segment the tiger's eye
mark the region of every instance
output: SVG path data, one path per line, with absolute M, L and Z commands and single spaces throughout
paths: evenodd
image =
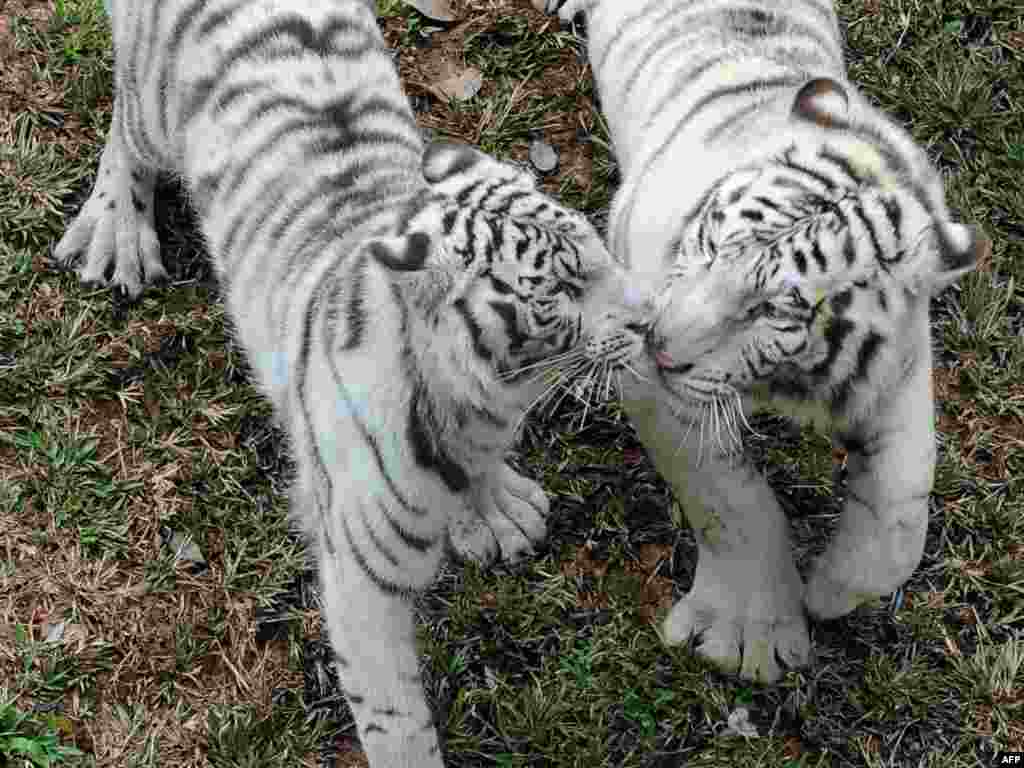
M 770 302 L 761 302 L 761 303 L 754 305 L 748 309 L 746 315 L 747 319 L 752 320 L 762 317 L 771 317 L 775 316 L 776 312 L 774 305 Z

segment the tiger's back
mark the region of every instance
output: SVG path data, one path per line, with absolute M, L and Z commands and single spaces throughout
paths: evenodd
M 588 19 L 588 50 L 624 178 L 609 225 L 615 255 L 640 268 L 669 265 L 677 261 L 679 238 L 703 195 L 729 169 L 765 161 L 796 143 L 807 156 L 838 138 L 837 132 L 823 133 L 816 119 L 833 120 L 853 140 L 844 155 L 854 167 L 854 177 L 843 182 L 858 184 L 857 166 L 866 178 L 881 173 L 880 182 L 895 186 L 910 182 L 936 219 L 949 220 L 941 179 L 925 155 L 909 136 L 863 97 L 847 78 L 840 31 L 832 3 L 815 0 L 737 5 L 729 0 L 684 3 L 673 0 L 655 0 L 638 7 L 623 3 L 571 1 L 559 6 L 564 17 L 585 11 Z M 807 93 L 818 117 L 808 121 L 793 121 L 795 95 L 807 84 L 828 80 L 839 88 Z M 686 155 L 686 183 L 681 183 L 676 158 Z M 671 205 L 658 204 L 671 189 Z

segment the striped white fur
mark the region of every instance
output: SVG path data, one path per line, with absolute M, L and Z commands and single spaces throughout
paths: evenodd
M 611 209 L 609 240 L 615 258 L 641 271 L 667 270 L 669 284 L 654 335 L 660 374 L 650 388 L 638 381 L 627 394 L 628 407 L 658 467 L 673 484 L 699 539 L 699 562 L 693 589 L 672 611 L 664 627 L 672 643 L 699 634 L 703 655 L 748 677 L 774 681 L 787 665 L 804 664 L 810 652 L 804 608 L 817 617 L 837 617 L 904 584 L 922 557 L 935 458 L 928 307 L 930 297 L 971 269 L 988 244 L 976 231 L 951 222 L 939 175 L 905 132 L 869 104 L 846 79 L 839 26 L 830 0 L 548 0 L 546 9 L 567 19 L 585 13 L 590 60 L 624 180 Z M 768 485 L 739 452 L 738 432 L 757 401 L 768 401 L 831 425 L 848 454 L 849 480 L 838 530 L 804 586 L 792 559 L 784 516 Z
M 56 261 L 135 296 L 146 283 L 165 276 L 153 227 L 153 185 L 157 168 L 179 173 L 187 183 L 224 290 L 227 309 L 257 377 L 289 435 L 297 467 L 292 509 L 318 554 L 326 619 L 342 679 L 372 768 L 441 768 L 434 721 L 421 690 L 409 596 L 433 582 L 449 537 L 464 555 L 515 557 L 544 536 L 547 501 L 539 486 L 510 470 L 503 460 L 522 415 L 547 391 L 574 374 L 604 376 L 645 365 L 645 339 L 653 314 L 652 292 L 614 263 L 586 219 L 540 194 L 528 174 L 462 146 L 438 144 L 425 151 L 415 121 L 377 26 L 374 3 L 354 0 L 113 0 L 116 91 L 113 119 L 92 195 L 55 250 Z

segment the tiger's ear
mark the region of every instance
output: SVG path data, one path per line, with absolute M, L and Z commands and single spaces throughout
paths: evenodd
M 367 242 L 367 248 L 371 256 L 382 265 L 393 272 L 411 272 L 422 270 L 427 263 L 428 258 L 434 249 L 434 240 L 427 232 L 417 231 L 404 236 L 385 238 L 376 238 Z
M 976 227 L 953 223 L 944 223 L 936 226 L 937 263 L 935 268 L 929 276 L 929 289 L 933 295 L 938 293 L 977 267 L 979 263 L 987 260 L 991 252 L 991 241 Z
M 410 305 L 422 309 L 428 313 L 441 304 L 455 285 L 459 265 L 444 252 L 440 240 L 423 231 L 416 231 L 407 235 L 373 239 L 367 243 L 366 248 L 375 262 L 383 267 L 387 278 L 393 287 L 399 291 L 410 301 Z
M 811 122 L 826 128 L 838 128 L 846 125 L 849 106 L 849 97 L 843 85 L 831 78 L 822 77 L 810 80 L 802 87 L 795 97 L 791 113 L 795 118 Z
M 463 185 L 479 180 L 488 181 L 500 181 L 507 186 L 514 186 L 530 192 L 536 188 L 536 182 L 533 176 L 522 168 L 509 162 L 500 161 L 468 144 L 448 141 L 434 141 L 426 146 L 422 164 L 424 176 L 430 185 L 440 185 L 450 181 Z
M 940 220 L 927 230 L 908 257 L 900 262 L 893 271 L 896 276 L 911 293 L 935 296 L 959 280 L 989 257 L 991 250 L 991 241 L 976 227 Z

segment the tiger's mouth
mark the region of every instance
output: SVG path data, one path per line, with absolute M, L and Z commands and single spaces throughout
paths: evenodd
M 654 349 L 653 354 L 654 362 L 660 373 L 672 375 L 682 375 L 687 373 L 695 367 L 695 363 L 683 362 L 678 362 L 662 349 Z
M 659 375 L 682 375 L 687 373 L 695 367 L 695 363 L 685 362 L 679 362 L 666 351 L 667 343 L 667 338 L 655 331 L 655 323 L 651 323 L 644 334 L 644 341 L 645 351 L 653 361 Z

